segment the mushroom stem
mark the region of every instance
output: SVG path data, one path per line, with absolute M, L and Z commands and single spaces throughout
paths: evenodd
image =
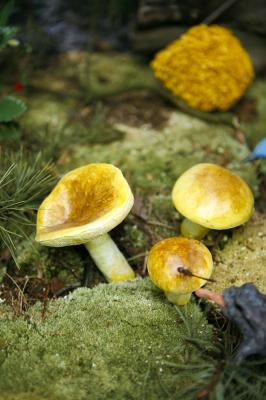
M 172 303 L 178 305 L 184 305 L 188 303 L 191 297 L 191 293 L 177 294 L 173 292 L 165 292 L 165 294 L 168 300 Z
M 85 247 L 86 247 L 97 266 L 106 278 L 108 282 L 126 280 L 135 278 L 135 274 L 123 255 L 118 248 L 108 233 L 106 233 L 85 243 Z
M 209 229 L 193 222 L 190 220 L 186 218 L 182 221 L 181 226 L 181 232 L 183 236 L 194 239 L 200 240 L 204 238 L 207 234 L 209 231 Z

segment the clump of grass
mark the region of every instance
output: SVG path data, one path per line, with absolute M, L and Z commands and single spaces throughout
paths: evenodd
M 28 232 L 32 230 L 34 216 L 34 212 L 43 196 L 48 192 L 55 179 L 52 173 L 51 165 L 43 162 L 42 157 L 40 153 L 34 158 L 27 155 L 22 150 L 16 153 L 12 152 L 1 152 L 0 167 L 1 172 L 0 179 L 0 236 L 3 246 L 6 246 L 14 260 L 17 264 L 15 241 L 19 238 L 23 238 L 28 237 Z

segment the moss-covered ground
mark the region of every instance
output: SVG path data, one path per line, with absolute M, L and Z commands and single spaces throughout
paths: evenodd
M 107 284 L 82 246 L 55 249 L 38 246 L 24 238 L 15 238 L 16 249 L 20 270 L 15 266 L 9 254 L 4 249 L 1 254 L 0 323 L 0 400 L 123 399 L 181 399 L 208 398 L 212 399 L 237 398 L 264 399 L 265 393 L 259 384 L 248 381 L 252 371 L 247 363 L 232 378 L 230 363 L 226 370 L 226 357 L 231 354 L 239 336 L 225 331 L 220 314 L 202 313 L 202 306 L 194 301 L 182 310 L 167 303 L 162 293 L 153 286 L 147 278 L 121 284 Z M 223 115 L 211 123 L 204 114 L 200 118 L 175 107 L 158 94 L 157 85 L 146 62 L 129 55 L 78 52 L 59 55 L 47 67 L 31 72 L 27 86 L 17 95 L 27 102 L 28 110 L 19 121 L 24 132 L 19 142 L 2 143 L 2 148 L 9 147 L 15 152 L 22 146 L 31 153 L 42 152 L 43 162 L 53 160 L 53 171 L 57 179 L 70 169 L 92 162 L 110 162 L 121 168 L 131 186 L 135 196 L 135 204 L 128 218 L 111 233 L 131 265 L 142 278 L 146 276 L 146 255 L 152 244 L 161 239 L 180 234 L 179 225 L 182 218 L 172 206 L 171 191 L 177 177 L 189 167 L 199 162 L 213 162 L 231 169 L 245 179 L 254 192 L 256 212 L 251 220 L 243 226 L 227 232 L 211 232 L 204 242 L 211 248 L 215 263 L 214 283 L 209 283 L 207 288 L 221 292 L 226 287 L 252 281 L 266 294 L 265 215 L 266 210 L 265 161 L 247 165 L 241 162 L 258 140 L 264 136 L 266 91 L 266 80 L 262 78 L 255 81 L 244 99 L 232 112 L 229 119 Z M 68 293 L 81 284 L 88 286 L 59 299 L 51 299 Z M 34 239 L 34 229 L 28 228 L 30 236 Z M 245 382 L 251 383 L 252 390 L 245 388 Z M 198 366 L 201 362 L 204 367 L 199 375 Z
M 154 287 L 146 278 L 130 282 L 110 285 L 102 284 L 93 289 L 79 289 L 66 298 L 50 302 L 44 310 L 40 303 L 29 310 L 24 316 L 15 320 L 3 309 L 0 318 L 1 344 L 2 349 L 0 373 L 0 392 L 33 393 L 45 399 L 127 399 L 157 399 L 161 397 L 169 399 L 178 394 L 179 389 L 193 382 L 193 377 L 178 376 L 175 369 L 170 364 L 192 362 L 199 357 L 200 350 L 186 341 L 188 337 L 212 340 L 212 328 L 207 323 L 200 310 L 193 302 L 181 311 L 188 320 L 186 325 L 174 306 L 168 303 L 161 292 Z M 190 331 L 190 321 L 193 317 L 194 331 Z
M 231 238 L 227 237 L 225 246 L 222 250 L 218 248 L 214 250 L 215 266 L 213 277 L 217 282 L 207 285 L 211 289 L 218 292 L 222 292 L 224 288 L 232 286 L 240 286 L 245 283 L 250 282 L 254 283 L 262 292 L 266 292 L 266 233 L 266 220 L 264 215 L 256 213 L 248 223 L 234 232 Z

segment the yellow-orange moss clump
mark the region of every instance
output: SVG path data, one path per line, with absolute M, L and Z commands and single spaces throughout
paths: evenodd
M 227 29 L 223 27 L 214 25 L 208 26 L 203 24 L 191 28 L 178 39 L 173 42 L 164 49 L 157 53 L 151 64 L 156 76 L 171 92 L 185 101 L 189 106 L 203 111 L 222 110 L 227 110 L 241 97 L 251 82 L 254 76 L 254 72 L 252 63 L 248 54 L 243 48 L 239 40 Z

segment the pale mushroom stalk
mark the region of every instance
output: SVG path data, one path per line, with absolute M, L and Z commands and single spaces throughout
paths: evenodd
M 182 235 L 189 238 L 201 240 L 202 239 L 208 234 L 209 230 L 210 229 L 203 226 L 193 222 L 187 218 L 183 218 L 185 219 L 183 220 L 180 227 Z
M 132 269 L 108 233 L 106 233 L 84 244 L 94 261 L 97 266 L 103 274 L 108 282 L 126 280 L 130 279 L 134 279 L 135 275 Z
M 177 305 L 183 305 L 187 304 L 190 300 L 192 293 L 192 292 L 189 293 L 179 294 L 172 292 L 165 292 L 165 294 L 167 298 L 169 301 L 170 302 Z

